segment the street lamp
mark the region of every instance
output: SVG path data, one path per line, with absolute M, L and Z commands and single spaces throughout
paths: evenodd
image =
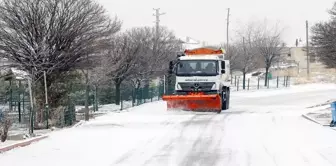
M 49 112 L 48 97 L 47 86 L 46 75 L 46 71 L 44 71 L 44 79 L 45 93 L 45 107 L 46 117 L 47 123 L 46 121 L 47 125 L 46 123 L 46 129 L 50 128 L 49 127 Z

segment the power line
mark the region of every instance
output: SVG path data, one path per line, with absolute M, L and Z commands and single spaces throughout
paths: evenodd
M 160 16 L 165 14 L 167 13 L 160 13 L 160 8 L 153 8 L 154 11 L 155 9 L 155 14 L 152 15 L 156 17 L 155 24 L 156 22 L 156 29 L 155 27 L 156 33 L 156 38 L 154 44 L 154 46 L 153 51 L 155 55 L 156 53 L 158 48 L 157 47 L 159 39 L 159 35 L 160 21 Z M 164 90 L 163 94 L 166 94 L 166 76 L 164 73 L 163 78 L 163 92 Z

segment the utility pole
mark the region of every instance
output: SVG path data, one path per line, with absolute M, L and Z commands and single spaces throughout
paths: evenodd
M 245 45 L 245 37 L 243 37 L 243 46 L 244 54 L 246 54 Z
M 309 43 L 308 39 L 309 41 L 308 32 L 308 19 L 306 22 L 306 45 L 307 59 L 307 76 L 309 77 L 310 70 L 309 72 L 310 68 L 309 70 L 310 67 L 309 66 Z
M 246 75 L 245 70 L 244 68 L 243 77 L 243 88 L 245 91 L 245 87 Z M 247 56 L 245 45 L 245 37 L 243 37 L 243 44 L 244 56 Z
M 229 48 L 229 25 L 230 19 L 229 21 L 230 13 L 230 8 L 228 8 L 227 19 L 227 52 Z
M 167 13 L 160 13 L 160 8 L 153 8 L 154 11 L 155 9 L 155 14 L 152 15 L 156 17 L 155 24 L 156 22 L 156 29 L 155 27 L 156 32 L 156 36 L 154 37 L 156 37 L 154 45 L 154 50 L 153 48 L 154 55 L 155 55 L 157 51 L 157 47 L 160 35 L 159 32 L 160 34 L 159 30 L 160 26 L 160 16 L 165 14 Z M 165 88 L 166 82 L 166 76 L 164 72 L 163 80 L 164 92 L 163 92 L 165 95 L 166 91 L 166 86 Z
M 157 9 L 153 8 L 154 11 L 155 9 L 155 14 L 152 15 L 156 17 L 155 24 L 156 22 L 156 38 L 158 39 L 159 38 L 159 34 L 160 22 L 160 16 L 165 14 L 167 13 L 160 13 L 160 8 L 155 8 Z
M 164 74 L 163 85 L 163 94 L 166 94 L 166 76 Z

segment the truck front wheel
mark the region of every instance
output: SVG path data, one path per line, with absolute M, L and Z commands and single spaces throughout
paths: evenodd
M 225 87 L 223 87 L 222 90 L 222 96 L 221 94 L 222 98 L 222 104 L 221 102 L 222 106 L 222 110 L 227 110 L 229 107 L 229 92 L 230 94 L 229 88 Z
M 230 89 L 231 88 L 227 87 L 227 100 L 226 98 L 227 105 L 227 109 L 231 108 L 230 107 Z

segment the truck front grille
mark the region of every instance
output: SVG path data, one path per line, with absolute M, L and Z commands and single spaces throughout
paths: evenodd
M 216 82 L 186 82 L 182 83 L 178 83 L 182 89 L 182 91 L 211 91 L 211 89 L 215 83 Z

